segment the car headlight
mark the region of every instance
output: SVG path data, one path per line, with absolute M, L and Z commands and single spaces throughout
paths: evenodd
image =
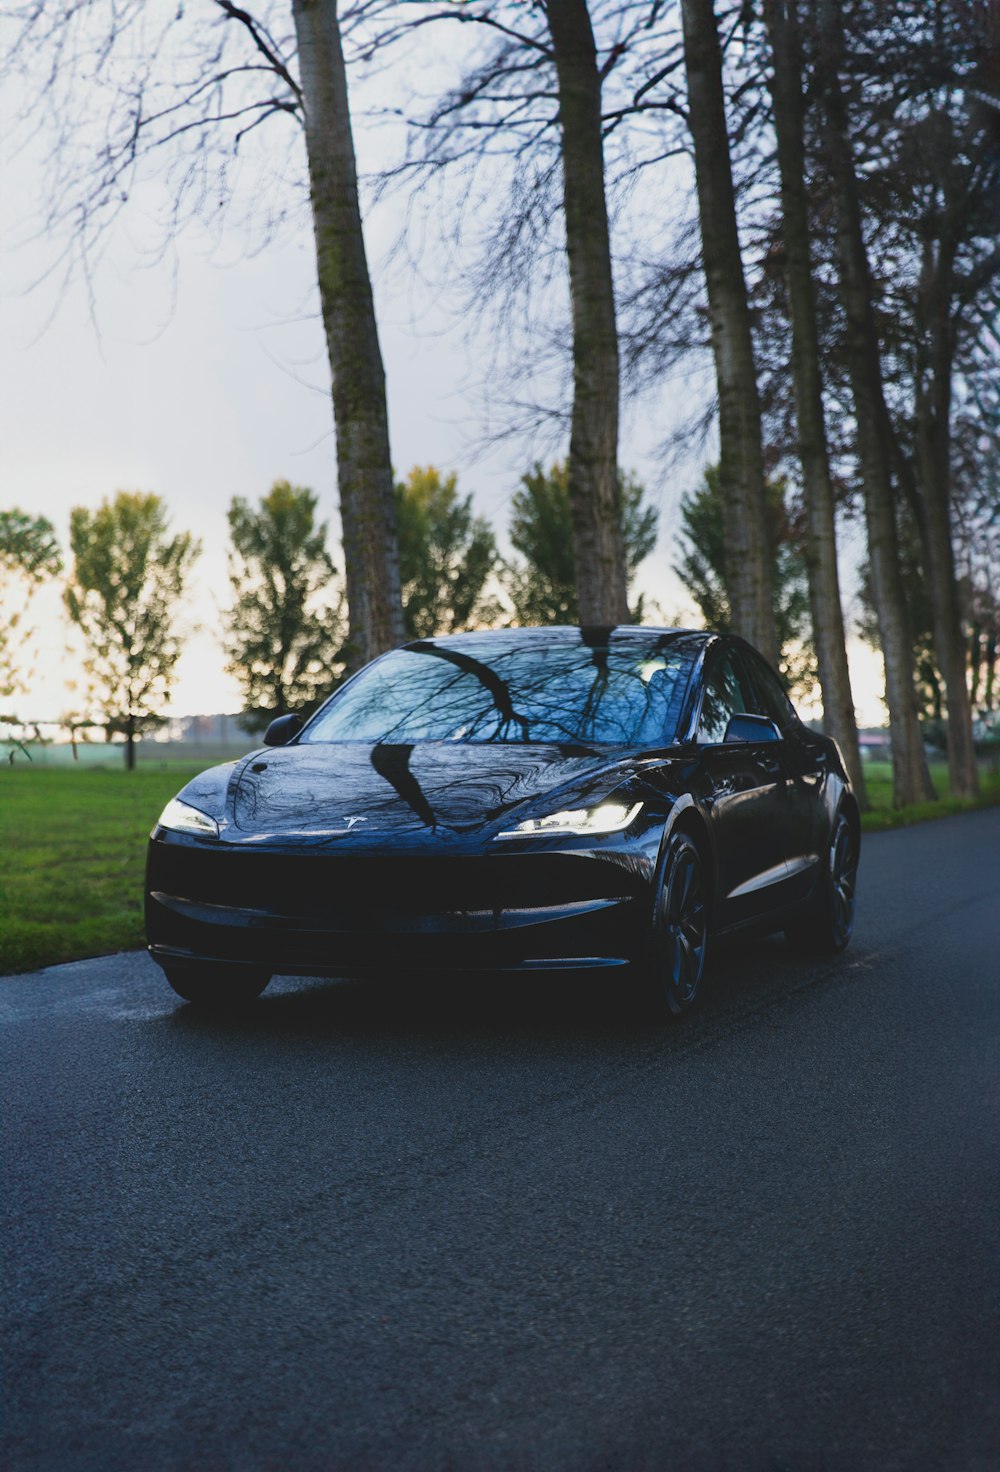
M 594 807 L 561 811 L 538 818 L 525 819 L 514 828 L 497 834 L 498 839 L 505 839 L 565 834 L 598 835 L 621 831 L 629 827 L 644 805 L 640 802 L 629 805 L 619 802 L 606 802 Z
M 158 821 L 158 825 L 171 831 L 214 837 L 219 837 L 219 826 L 215 819 L 177 798 L 173 798 L 167 804 Z

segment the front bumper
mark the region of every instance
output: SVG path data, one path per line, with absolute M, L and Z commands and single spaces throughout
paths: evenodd
M 163 964 L 180 958 L 241 963 L 278 973 L 333 975 L 370 970 L 513 970 L 624 965 L 639 957 L 652 913 L 653 862 L 642 844 L 626 840 L 567 851 L 380 854 L 313 852 L 207 844 L 158 830 L 148 846 L 145 925 L 151 955 Z

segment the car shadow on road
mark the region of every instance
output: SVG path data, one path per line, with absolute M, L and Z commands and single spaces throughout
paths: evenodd
M 663 1019 L 644 997 L 635 978 L 625 967 L 586 972 L 541 972 L 527 975 L 414 973 L 337 979 L 276 977 L 260 1000 L 238 1009 L 215 1011 L 179 1004 L 169 1023 L 183 1033 L 314 1040 L 319 1037 L 388 1040 L 522 1039 L 560 1037 L 624 1042 L 653 1034 L 685 1038 L 716 1026 L 731 1014 L 766 1005 L 802 984 L 811 968 L 776 936 L 763 939 L 728 941 L 717 944 L 698 1006 L 681 1020 Z

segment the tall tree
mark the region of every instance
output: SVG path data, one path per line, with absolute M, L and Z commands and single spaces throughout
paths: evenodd
M 772 51 L 771 90 L 781 185 L 781 224 L 792 332 L 792 372 L 795 396 L 798 449 L 802 470 L 806 562 L 813 636 L 822 693 L 825 730 L 839 743 L 861 807 L 867 805 L 848 664 L 837 560 L 835 504 L 828 452 L 806 185 L 803 58 L 799 29 L 797 0 L 764 0 L 764 16 Z
M 564 191 L 564 209 L 573 323 L 573 398 L 569 462 L 569 481 L 577 607 L 584 624 L 613 625 L 628 620 L 627 575 L 621 538 L 618 488 L 619 357 L 604 169 L 601 105 L 601 77 L 587 0 L 544 0 L 557 77 Z
M 844 3 L 840 86 L 848 119 L 881 353 L 882 382 L 891 433 L 892 466 L 900 505 L 918 532 L 919 560 L 932 619 L 935 667 L 946 691 L 949 780 L 954 795 L 971 795 L 978 786 L 961 628 L 962 604 L 955 563 L 959 474 L 968 451 L 954 439 L 966 405 L 981 400 L 984 386 L 996 377 L 996 288 L 1000 267 L 996 243 L 1000 226 L 1000 109 L 989 106 L 988 8 L 973 0 L 945 0 L 932 6 L 901 0 L 888 7 L 867 0 Z M 805 10 L 802 21 L 820 80 L 829 52 L 821 33 L 810 35 Z M 822 164 L 827 141 L 823 131 L 815 154 Z
M 944 686 L 936 661 L 932 625 L 932 615 L 927 579 L 922 567 L 919 535 L 911 516 L 904 512 L 899 519 L 900 570 L 905 594 L 912 642 L 917 698 L 922 725 L 929 739 L 942 740 L 945 734 Z M 878 615 L 873 599 L 870 559 L 865 559 L 859 570 L 857 627 L 862 638 L 877 652 L 880 648 Z
M 516 619 L 522 625 L 574 624 L 582 622 L 577 601 L 571 536 L 572 514 L 569 489 L 570 473 L 565 461 L 545 471 L 539 463 L 521 479 L 521 487 L 513 496 L 509 534 L 512 545 L 524 560 L 508 566 L 503 585 L 514 607 Z M 658 511 L 646 502 L 644 488 L 635 477 L 620 473 L 619 498 L 622 542 L 627 576 L 631 582 L 640 563 L 651 553 L 656 543 Z M 632 617 L 637 623 L 643 618 L 643 599 L 634 600 Z
M 966 493 L 959 498 L 961 584 L 969 660 L 970 696 L 974 711 L 981 716 L 993 710 L 1000 687 L 1000 500 L 1000 382 L 995 383 L 992 410 L 988 402 L 972 405 L 973 412 L 960 418 L 955 439 L 969 455 L 962 454 L 958 483 Z M 966 475 L 971 483 L 961 486 Z
M 689 124 L 693 143 L 703 259 L 719 400 L 720 480 L 734 627 L 774 663 L 778 650 L 773 611 L 772 549 L 769 545 L 760 410 L 746 283 L 740 246 L 722 77 L 722 55 L 713 0 L 681 0 Z
M 33 594 L 44 580 L 58 575 L 63 564 L 53 525 L 45 517 L 35 517 L 16 508 L 0 512 L 0 698 L 5 698 L 24 690 L 23 653 L 30 634 L 24 622 Z
M 70 537 L 73 565 L 65 594 L 66 609 L 87 643 L 84 667 L 89 679 L 89 698 L 109 736 L 113 733 L 125 734 L 125 761 L 130 770 L 135 766 L 135 737 L 163 721 L 162 708 L 168 696 L 183 645 L 176 610 L 201 545 L 188 533 L 169 534 L 167 511 L 159 495 L 122 491 L 93 511 L 78 506 L 71 511 Z
M 957 372 L 968 365 L 970 347 L 977 345 L 988 322 L 996 323 L 996 284 L 1000 277 L 1000 254 L 996 246 L 1000 223 L 1000 118 L 966 88 L 962 74 L 988 53 L 987 12 L 962 0 L 954 0 L 916 28 L 909 27 L 911 45 L 902 55 L 907 93 L 893 108 L 901 124 L 890 132 L 879 170 L 895 197 L 896 237 L 914 263 L 908 315 L 912 323 L 910 410 L 897 441 L 900 473 L 917 522 L 931 611 L 935 659 L 945 687 L 949 781 L 954 796 L 974 797 L 979 786 L 972 732 L 961 606 L 954 554 L 954 475 L 953 426 Z M 950 66 L 955 71 L 949 85 L 940 85 Z M 980 80 L 988 80 L 987 68 L 979 66 Z
M 779 644 L 778 666 L 791 692 L 800 697 L 812 696 L 817 678 L 817 662 L 810 616 L 809 584 L 800 528 L 794 525 L 783 482 L 767 482 L 769 533 L 775 549 L 774 588 L 774 618 Z M 718 465 L 707 467 L 701 486 L 683 496 L 680 503 L 680 525 L 674 569 L 697 604 L 707 627 L 721 631 L 733 629 L 730 583 L 723 522 L 723 504 Z
M 394 518 L 394 487 L 390 456 L 385 381 L 364 241 L 344 58 L 336 0 L 292 0 L 294 16 L 320 293 L 332 378 L 347 594 L 351 628 L 348 660 L 354 669 L 403 639 L 398 542 Z
M 473 43 L 454 86 L 416 107 L 407 158 L 387 171 L 389 178 L 420 176 L 412 201 L 436 233 L 442 228 L 449 242 L 467 244 L 475 234 L 477 261 L 457 276 L 469 309 L 481 311 L 488 302 L 506 329 L 490 336 L 505 343 L 520 306 L 527 308 L 533 341 L 527 353 L 519 351 L 489 383 L 490 419 L 508 433 L 514 419 L 532 423 L 564 409 L 544 405 L 555 381 L 571 384 L 570 429 L 571 533 L 581 616 L 605 623 L 627 619 L 627 585 L 616 508 L 620 386 L 618 340 L 604 141 L 613 130 L 604 108 L 604 90 L 636 36 L 655 30 L 661 0 L 593 5 L 586 0 L 540 0 L 536 6 L 517 0 L 492 0 L 486 5 L 388 5 L 373 51 L 413 39 L 425 26 L 460 25 Z M 545 339 L 536 309 L 540 297 L 561 304 L 562 292 L 547 290 L 561 275 L 568 266 L 570 320 Z M 513 384 L 530 388 L 503 402 Z M 440 197 L 433 189 L 445 176 L 451 181 Z
M 946 692 L 949 787 L 953 797 L 970 798 L 979 794 L 979 776 L 972 734 L 971 711 L 951 521 L 951 431 L 955 324 L 952 319 L 952 284 L 955 250 L 949 223 L 944 240 L 925 240 L 922 279 L 919 294 L 919 327 L 915 403 L 916 459 L 919 493 L 919 524 L 930 596 L 934 649 Z
M 873 598 L 877 611 L 884 662 L 893 767 L 894 805 L 903 806 L 935 797 L 928 769 L 918 716 L 913 647 L 903 588 L 892 478 L 893 451 L 892 428 L 885 399 L 878 332 L 850 130 L 840 77 L 844 51 L 842 18 L 838 0 L 819 0 L 821 55 L 820 79 L 825 117 L 825 150 L 832 180 L 836 212 L 840 291 L 846 320 L 846 348 L 864 493 Z
M 262 730 L 275 715 L 292 710 L 308 713 L 334 688 L 344 671 L 343 643 L 347 634 L 335 568 L 327 547 L 327 524 L 316 520 L 317 499 L 313 491 L 278 480 L 256 508 L 240 497 L 232 500 L 228 514 L 232 545 L 229 556 L 229 573 L 234 602 L 225 617 L 227 669 L 242 685 L 246 709 L 242 721 L 251 730 Z
M 195 6 L 150 4 L 143 0 L 12 0 L 5 10 L 14 44 L 0 59 L 0 70 L 36 80 L 42 95 L 27 104 L 22 122 L 26 136 L 35 132 L 40 109 L 56 128 L 45 236 L 59 242 L 68 261 L 80 258 L 89 283 L 116 216 L 156 173 L 170 193 L 166 230 L 173 234 L 199 213 L 215 219 L 237 192 L 236 171 L 260 170 L 249 211 L 254 224 L 250 248 L 257 250 L 289 208 L 288 196 L 268 198 L 267 174 L 275 165 L 257 148 L 261 124 L 295 120 L 306 144 L 296 171 L 308 179 L 321 305 L 331 371 L 353 664 L 361 664 L 403 638 L 384 376 L 363 234 L 351 118 L 337 0 L 216 0 Z
M 396 490 L 396 512 L 399 535 L 405 630 L 408 638 L 417 639 L 493 623 L 502 611 L 487 586 L 498 561 L 495 538 L 487 521 L 473 513 L 471 494 L 463 498 L 458 494 L 456 473 L 443 476 L 435 467 L 414 467 Z

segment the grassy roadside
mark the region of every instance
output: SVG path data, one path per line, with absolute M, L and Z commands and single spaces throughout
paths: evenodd
M 142 887 L 145 846 L 150 828 L 167 800 L 205 763 L 138 769 L 130 774 L 118 769 L 31 768 L 27 764 L 0 770 L 0 975 L 143 945 Z M 878 831 L 966 810 L 970 806 L 947 799 L 894 812 L 891 808 L 891 772 L 887 763 L 866 767 L 873 809 L 863 820 L 865 831 Z M 985 778 L 977 807 L 1000 802 L 1000 774 Z M 931 769 L 939 792 L 947 791 L 945 769 Z
M 994 805 L 1000 803 L 1000 773 L 981 774 L 981 793 L 974 802 L 951 799 L 948 795 L 947 767 L 943 764 L 931 764 L 931 775 L 936 789 L 941 795 L 937 801 L 911 805 L 900 809 L 892 809 L 892 776 L 890 763 L 872 763 L 865 767 L 865 773 L 870 809 L 862 818 L 862 831 L 873 832 L 911 825 L 925 821 Z
M 143 945 L 142 886 L 146 839 L 163 806 L 203 764 L 126 772 L 116 769 L 31 768 L 26 764 L 0 771 L 0 975 Z

